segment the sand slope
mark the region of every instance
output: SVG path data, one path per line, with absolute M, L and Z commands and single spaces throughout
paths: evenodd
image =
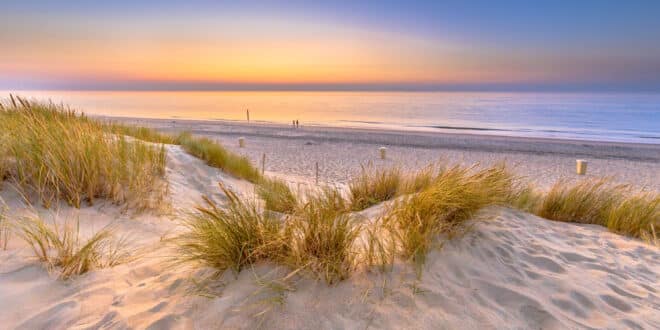
M 248 196 L 253 190 L 250 184 L 229 177 L 203 164 L 177 147 L 169 147 L 168 169 L 173 215 L 144 214 L 137 216 L 122 214 L 113 206 L 103 205 L 75 210 L 61 206 L 58 218 L 79 217 L 85 234 L 110 223 L 115 224 L 120 232 L 130 235 L 137 260 L 113 268 L 94 271 L 66 282 L 60 281 L 43 269 L 18 239 L 11 240 L 9 249 L 0 253 L 0 329 L 121 328 L 274 328 L 316 329 L 415 328 L 509 329 L 528 328 L 660 328 L 660 249 L 638 241 L 610 233 L 601 227 L 553 222 L 505 208 L 491 208 L 482 212 L 472 231 L 447 243 L 442 250 L 431 252 L 422 279 L 418 280 L 409 265 L 398 261 L 391 273 L 363 272 L 333 287 L 310 279 L 295 276 L 283 287 L 269 284 L 288 273 L 285 269 L 263 264 L 237 275 L 225 273 L 211 298 L 191 294 L 191 279 L 201 272 L 169 263 L 173 251 L 162 241 L 182 230 L 174 218 L 199 200 L 202 193 L 223 201 L 216 184 L 219 180 Z M 15 215 L 22 212 L 18 198 L 6 189 L 1 193 Z M 50 212 L 38 209 L 48 219 L 54 218 Z M 377 208 L 362 214 L 377 216 Z

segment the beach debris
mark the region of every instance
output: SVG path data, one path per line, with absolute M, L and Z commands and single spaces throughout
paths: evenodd
M 239 137 L 238 140 L 239 146 L 240 148 L 244 148 L 245 146 L 245 138 L 243 137 Z
M 587 170 L 587 161 L 585 160 L 580 159 L 576 160 L 576 173 L 579 175 L 585 175 Z
M 380 147 L 379 150 L 380 158 L 382 159 L 386 159 L 387 148 L 385 147 Z

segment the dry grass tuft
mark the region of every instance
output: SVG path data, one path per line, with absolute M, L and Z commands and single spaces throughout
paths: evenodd
M 202 137 L 193 137 L 189 132 L 184 132 L 177 137 L 177 143 L 181 145 L 185 151 L 192 155 L 205 161 L 210 166 L 218 168 L 237 177 L 242 178 L 254 183 L 258 183 L 261 178 L 259 171 L 253 166 L 247 158 L 230 152 L 214 141 L 210 139 Z
M 635 193 L 626 185 L 613 185 L 604 179 L 600 180 L 585 180 L 571 185 L 563 181 L 557 182 L 543 198 L 539 205 L 534 209 L 534 213 L 544 218 L 560 221 L 596 224 L 607 227 L 611 231 L 649 240 L 653 242 L 657 241 L 656 231 L 660 224 L 660 198 L 657 194 L 649 193 Z
M 108 135 L 101 124 L 64 107 L 49 103 L 37 103 L 11 96 L 11 104 L 5 104 L 0 111 L 0 143 L 0 163 L 6 176 L 10 177 L 24 196 L 36 195 L 46 208 L 57 200 L 61 199 L 78 208 L 85 201 L 91 204 L 98 198 L 103 198 L 135 208 L 155 208 L 162 202 L 166 189 L 164 180 L 166 152 L 163 146 L 155 147 L 138 141 L 130 142 L 123 138 Z
M 18 233 L 32 248 L 36 257 L 47 265 L 49 269 L 60 268 L 59 278 L 67 279 L 73 276 L 83 274 L 93 269 L 111 267 L 121 263 L 129 257 L 125 252 L 125 241 L 121 240 L 117 241 L 113 240 L 113 230 L 106 228 L 97 232 L 86 241 L 81 241 L 79 234 L 79 224 L 73 225 L 66 223 L 61 227 L 48 225 L 38 218 L 25 218 L 18 225 Z
M 350 196 L 349 197 L 352 211 L 360 211 L 382 202 L 390 199 L 396 196 L 399 191 L 400 186 L 402 182 L 402 175 L 399 168 L 393 168 L 381 170 L 377 170 L 363 167 L 361 174 L 349 183 Z
M 287 259 L 293 266 L 308 269 L 329 284 L 348 278 L 355 267 L 356 255 L 354 251 L 356 241 L 360 232 L 360 227 L 350 215 L 336 207 L 342 205 L 337 196 L 341 197 L 339 192 L 328 191 L 310 197 L 305 205 L 296 212 L 287 223 L 285 238 L 289 245 Z
M 544 218 L 561 221 L 587 223 L 604 225 L 604 216 L 617 202 L 621 200 L 628 189 L 626 186 L 614 186 L 608 185 L 606 180 L 598 180 L 596 181 L 587 180 L 571 185 L 563 181 L 557 182 L 544 197 L 542 202 L 536 212 L 540 216 Z
M 6 218 L 6 214 L 7 208 L 3 200 L 0 197 L 0 249 L 5 250 L 7 249 L 8 239 L 9 241 L 10 229 L 11 229 L 9 225 L 8 219 Z
M 180 261 L 201 263 L 205 265 L 216 269 L 220 272 L 230 269 L 238 273 L 245 267 L 261 260 L 271 260 L 280 257 L 282 248 L 280 234 L 281 225 L 279 221 L 257 207 L 255 202 L 243 201 L 233 192 L 221 185 L 222 189 L 230 201 L 226 208 L 221 208 L 211 201 L 206 199 L 207 206 L 199 206 L 194 214 L 185 223 L 189 231 L 176 239 L 180 256 Z
M 361 235 L 362 245 L 361 263 L 369 270 L 376 267 L 380 272 L 385 272 L 392 269 L 397 252 L 397 244 L 387 227 L 382 223 L 383 219 L 378 219 L 373 223 L 363 226 Z
M 400 194 L 408 194 L 420 192 L 430 186 L 436 178 L 438 170 L 434 165 L 430 165 L 413 174 L 405 177 L 401 185 Z
M 256 188 L 257 193 L 260 198 L 264 200 L 266 209 L 282 213 L 287 213 L 289 214 L 294 212 L 298 206 L 298 201 L 295 195 L 284 181 L 274 178 L 262 178 Z
M 385 220 L 385 224 L 390 230 L 398 243 L 398 251 L 403 257 L 413 261 L 419 274 L 429 251 L 436 243 L 435 238 L 441 234 L 450 234 L 458 228 L 478 210 L 488 205 L 504 203 L 513 184 L 513 180 L 504 167 L 493 167 L 474 172 L 472 168 L 462 168 L 457 166 L 442 171 L 429 187 L 419 193 L 404 198 L 394 204 Z
M 641 238 L 657 245 L 660 241 L 657 235 L 657 230 L 660 229 L 660 198 L 657 194 L 645 193 L 641 193 L 626 198 L 613 207 L 607 212 L 605 226 L 610 230 L 617 233 L 626 234 L 635 237 Z
M 128 136 L 147 142 L 161 144 L 177 144 L 177 137 L 170 135 L 161 133 L 151 128 L 131 126 L 115 123 L 110 123 L 104 127 L 111 133 L 118 135 L 123 135 Z

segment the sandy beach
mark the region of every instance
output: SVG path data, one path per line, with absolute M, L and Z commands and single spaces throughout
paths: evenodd
M 487 165 L 505 162 L 515 174 L 524 177 L 542 188 L 547 188 L 559 179 L 570 181 L 585 177 L 590 178 L 610 177 L 613 181 L 633 185 L 637 188 L 655 191 L 660 191 L 660 145 L 531 138 L 384 130 L 374 130 L 302 125 L 296 129 L 289 125 L 258 122 L 249 124 L 244 122 L 149 119 L 105 117 L 106 120 L 151 127 L 167 132 L 178 132 L 184 130 L 215 139 L 234 152 L 247 156 L 256 165 L 261 166 L 262 156 L 266 155 L 265 171 L 305 181 L 315 180 L 315 163 L 319 163 L 319 181 L 330 183 L 344 183 L 360 172 L 361 166 L 372 165 L 376 168 L 398 166 L 406 170 L 416 170 L 435 163 L 469 165 L 477 163 Z M 588 160 L 587 176 L 575 175 L 575 159 Z M 379 159 L 378 147 L 388 147 L 386 160 Z M 245 148 L 238 148 L 238 137 L 245 137 Z
M 0 306 L 0 330 L 129 329 L 166 330 L 211 329 L 340 330 L 402 329 L 521 330 L 607 329 L 660 330 L 660 18 L 660 1 L 197 1 L 55 1 L 3 0 L 0 12 Z
M 353 329 L 385 328 L 389 329 L 452 328 L 472 329 L 653 328 L 660 327 L 659 305 L 660 255 L 658 248 L 634 239 L 611 233 L 599 226 L 570 224 L 550 221 L 518 211 L 496 207 L 484 209 L 472 222 L 473 228 L 466 236 L 449 241 L 441 250 L 431 252 L 422 278 L 418 279 L 406 262 L 396 262 L 390 273 L 359 272 L 347 280 L 331 286 L 306 277 L 294 278 L 285 290 L 267 284 L 286 275 L 288 270 L 267 263 L 258 265 L 237 275 L 225 272 L 212 296 L 195 294 L 193 280 L 205 272 L 172 263 L 173 251 L 166 241 L 182 230 L 176 220 L 200 200 L 202 194 L 223 198 L 216 187 L 219 181 L 245 196 L 252 196 L 252 184 L 231 177 L 187 154 L 177 146 L 169 146 L 167 168 L 173 211 L 170 215 L 145 214 L 129 215 L 107 203 L 75 209 L 61 204 L 57 210 L 27 209 L 19 197 L 8 188 L 0 192 L 15 217 L 36 212 L 49 221 L 61 222 L 65 219 L 79 219 L 83 236 L 112 222 L 120 234 L 128 235 L 135 260 L 109 269 L 99 269 L 66 281 L 59 280 L 33 259 L 29 249 L 17 238 L 10 240 L 8 249 L 0 252 L 0 324 L 7 329 L 113 328 L 186 329 L 190 328 Z M 360 212 L 365 221 L 378 218 L 385 208 L 381 205 Z

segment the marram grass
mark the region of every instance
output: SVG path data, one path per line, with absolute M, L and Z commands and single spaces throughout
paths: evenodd
M 154 143 L 180 145 L 188 153 L 205 161 L 207 165 L 218 168 L 237 177 L 256 183 L 261 179 L 260 173 L 252 165 L 247 158 L 238 155 L 229 151 L 216 141 L 203 137 L 195 137 L 189 132 L 183 132 L 178 135 L 171 135 L 159 132 L 151 128 L 130 126 L 116 123 L 105 124 L 105 129 L 113 134 L 127 136 L 143 141 Z
M 279 179 L 273 178 L 267 178 L 263 177 L 259 182 L 256 189 L 258 195 L 264 202 L 265 209 L 282 213 L 293 213 L 298 206 L 298 200 L 287 184 L 287 183 Z
M 285 240 L 289 245 L 287 260 L 292 266 L 309 270 L 319 278 L 331 284 L 348 278 L 356 266 L 356 260 L 355 243 L 360 233 L 361 227 L 350 214 L 346 213 L 344 204 L 338 191 L 327 190 L 309 197 L 307 202 L 288 220 L 285 235 Z
M 146 144 L 139 141 L 129 141 L 124 138 L 107 134 L 102 124 L 59 105 L 33 102 L 11 96 L 11 102 L 2 105 L 0 112 L 0 145 L 0 171 L 27 197 L 36 196 L 43 205 L 48 207 L 54 202 L 61 199 L 78 208 L 85 202 L 93 204 L 95 200 L 101 198 L 136 208 L 155 208 L 162 202 L 166 189 L 164 178 L 166 155 L 165 148 Z
M 394 203 L 384 221 L 398 244 L 398 253 L 403 257 L 410 260 L 415 264 L 417 272 L 421 275 L 421 268 L 425 262 L 427 253 L 436 245 L 438 235 L 445 234 L 450 234 L 463 225 L 465 221 L 471 218 L 474 213 L 485 206 L 505 203 L 512 185 L 513 179 L 504 167 L 493 167 L 476 171 L 471 168 L 460 167 L 456 166 L 442 171 L 427 188 L 416 194 L 406 196 Z
M 531 208 L 532 212 L 543 218 L 560 221 L 595 224 L 603 226 L 614 232 L 640 238 L 657 243 L 657 231 L 660 226 L 660 197 L 657 193 L 645 192 L 635 192 L 629 187 L 625 185 L 615 185 L 603 179 L 598 180 L 585 180 L 572 184 L 561 181 L 557 182 L 546 194 L 539 198 L 536 206 Z
M 214 141 L 210 139 L 202 137 L 193 137 L 189 132 L 184 132 L 177 137 L 176 142 L 182 146 L 186 152 L 205 161 L 210 166 L 218 168 L 228 173 L 255 183 L 259 181 L 261 177 L 259 172 L 250 162 L 247 158 L 230 152 Z
M 254 201 L 245 201 L 229 189 L 221 186 L 228 199 L 228 204 L 223 209 L 207 198 L 206 205 L 197 207 L 195 211 L 185 223 L 188 231 L 180 236 L 176 240 L 179 252 L 179 261 L 198 263 L 214 268 L 221 272 L 228 269 L 239 272 L 244 268 L 258 261 L 276 259 L 282 254 L 281 223 L 266 212 L 262 212 Z
M 370 168 L 362 168 L 361 174 L 349 182 L 349 189 L 350 193 L 349 198 L 352 211 L 359 211 L 395 197 L 399 191 L 402 180 L 401 170 L 398 168 L 391 168 L 382 170 L 378 170 Z
M 113 231 L 107 227 L 95 233 L 88 240 L 81 240 L 79 233 L 79 222 L 75 226 L 67 222 L 63 226 L 49 225 L 39 218 L 23 218 L 17 225 L 18 235 L 32 248 L 34 255 L 50 269 L 58 270 L 60 279 L 66 279 L 83 274 L 94 269 L 111 267 L 119 264 L 127 260 L 128 256 L 124 240 L 115 240 Z
M 0 199 L 0 250 L 6 250 L 9 239 L 11 229 L 9 225 L 9 222 L 6 215 L 7 207 L 1 197 Z

